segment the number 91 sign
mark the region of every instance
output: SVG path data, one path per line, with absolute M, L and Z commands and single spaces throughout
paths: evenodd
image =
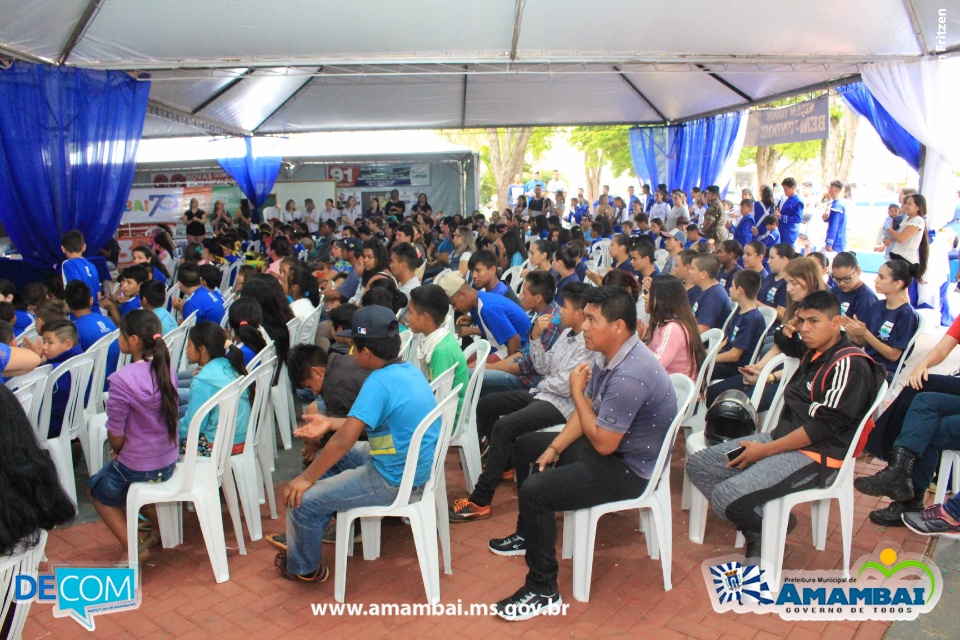
M 347 187 L 356 185 L 359 172 L 359 166 L 342 165 L 328 166 L 328 179 L 335 181 L 338 187 Z

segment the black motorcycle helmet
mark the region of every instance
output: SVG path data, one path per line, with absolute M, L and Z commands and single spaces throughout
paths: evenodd
M 705 419 L 705 427 L 704 436 L 708 445 L 713 445 L 755 434 L 758 430 L 758 422 L 756 409 L 752 405 L 749 399 L 741 390 L 728 390 L 717 397 L 707 412 Z

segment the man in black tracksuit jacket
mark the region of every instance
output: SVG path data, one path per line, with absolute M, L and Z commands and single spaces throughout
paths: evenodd
M 783 408 L 776 426 L 770 434 L 760 434 L 712 446 L 688 458 L 687 468 L 691 481 L 710 501 L 715 513 L 732 522 L 743 533 L 747 543 L 747 558 L 759 558 L 763 505 L 770 500 L 795 492 L 828 485 L 833 482 L 862 420 L 874 402 L 886 376 L 885 370 L 851 342 L 840 329 L 840 309 L 836 298 L 828 292 L 814 292 L 799 304 L 796 318 L 775 333 L 776 344 L 785 355 L 800 358 L 799 367 L 785 387 Z M 725 454 L 741 446 L 747 449 L 730 463 Z

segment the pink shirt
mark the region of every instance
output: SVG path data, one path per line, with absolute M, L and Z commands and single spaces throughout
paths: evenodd
M 679 323 L 671 321 L 655 330 L 650 341 L 649 348 L 654 354 L 669 374 L 679 373 L 684 374 L 695 380 L 697 374 L 695 362 L 691 360 L 687 330 Z

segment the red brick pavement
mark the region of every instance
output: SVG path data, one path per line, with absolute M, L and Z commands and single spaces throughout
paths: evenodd
M 322 617 L 311 615 L 311 603 L 333 603 L 333 578 L 323 585 L 304 585 L 279 579 L 273 566 L 274 550 L 263 541 L 247 544 L 248 555 L 238 555 L 229 520 L 226 525 L 231 581 L 216 585 L 196 520 L 190 513 L 185 518 L 185 545 L 175 549 L 156 551 L 147 562 L 142 577 L 142 606 L 137 611 L 97 616 L 95 637 L 172 638 L 364 638 L 458 638 L 470 640 L 522 636 L 526 638 L 640 637 L 760 640 L 766 638 L 814 639 L 825 634 L 832 640 L 882 638 L 888 625 L 877 622 L 787 622 L 771 615 L 717 614 L 712 610 L 700 569 L 703 560 L 732 553 L 734 532 L 711 513 L 704 545 L 691 544 L 687 538 L 687 513 L 679 510 L 683 455 L 673 457 L 671 476 L 674 500 L 673 590 L 663 592 L 660 562 L 648 558 L 635 512 L 608 515 L 599 522 L 590 603 L 575 602 L 571 592 L 571 561 L 560 561 L 560 589 L 565 602 L 571 603 L 567 616 L 511 624 L 491 617 Z M 500 558 L 486 551 L 487 539 L 512 533 L 516 515 L 516 488 L 509 482 L 497 490 L 493 519 L 451 527 L 454 575 L 440 574 L 443 603 L 493 602 L 508 595 L 521 585 L 526 571 L 522 558 Z M 412 538 L 406 528 L 397 522 L 384 525 L 381 559 L 364 562 L 360 552 L 348 562 L 347 603 L 422 603 L 426 601 Z M 77 563 L 114 561 L 120 550 L 103 524 L 94 522 L 52 532 L 46 554 L 51 561 Z M 797 510 L 800 526 L 788 537 L 784 568 L 830 569 L 839 567 L 841 553 L 838 510 L 834 504 L 827 550 L 816 553 L 810 542 L 809 509 Z M 857 495 L 853 559 L 887 545 L 907 552 L 925 552 L 926 540 L 908 536 L 904 529 L 885 529 L 869 523 L 865 514 L 881 500 Z M 74 620 L 53 618 L 50 605 L 34 604 L 23 638 L 89 636 Z M 463 494 L 463 477 L 455 454 L 446 463 L 451 500 Z M 283 517 L 271 522 L 264 507 L 264 532 L 282 531 Z M 859 472 L 874 473 L 878 465 L 861 462 Z M 332 565 L 333 548 L 324 548 L 324 561 Z

